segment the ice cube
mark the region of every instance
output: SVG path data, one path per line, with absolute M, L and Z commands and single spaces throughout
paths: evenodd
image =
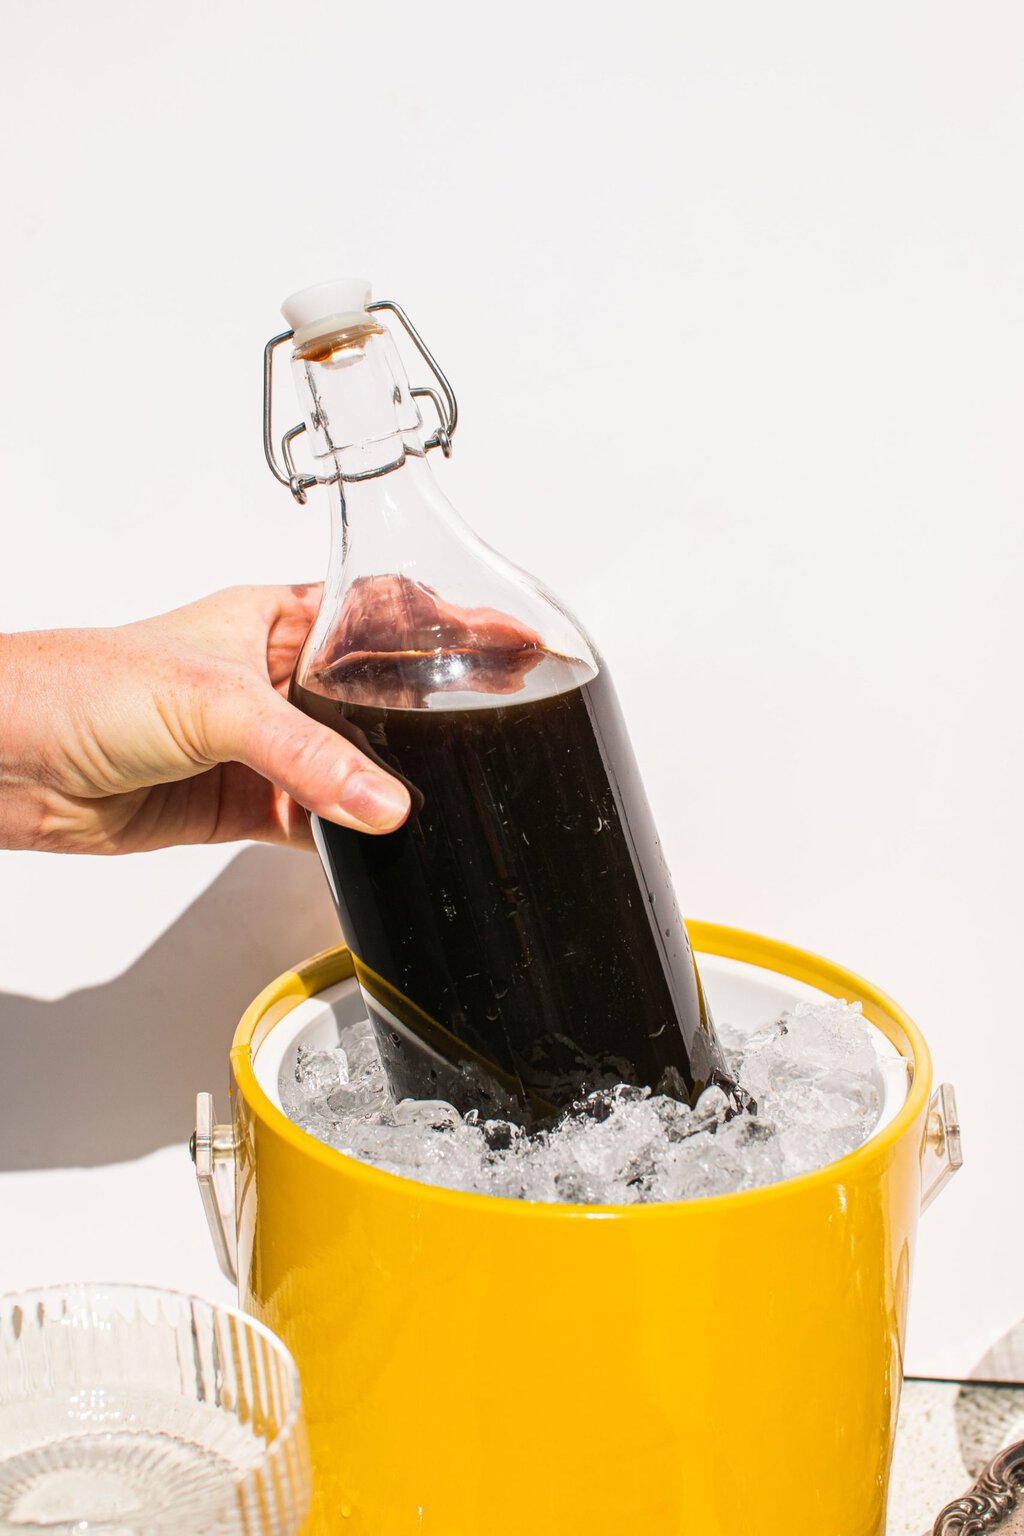
M 695 1106 L 621 1082 L 593 1090 L 549 1128 L 529 1134 L 509 1118 L 486 1118 L 477 1110 L 462 1116 L 446 1101 L 391 1100 L 372 1027 L 365 1022 L 346 1028 L 340 1046 L 324 1052 L 299 1048 L 293 1084 L 284 1084 L 284 1108 L 305 1129 L 348 1154 L 405 1176 L 448 1187 L 531 1201 L 624 1204 L 696 1198 L 763 1185 L 831 1162 L 862 1142 L 878 1119 L 878 1067 L 869 1027 L 856 1007 L 831 1001 L 820 1005 L 801 1004 L 783 1019 L 771 1019 L 753 1034 L 720 1026 L 731 1067 L 748 1097 L 731 1095 L 716 1083 L 706 1089 Z

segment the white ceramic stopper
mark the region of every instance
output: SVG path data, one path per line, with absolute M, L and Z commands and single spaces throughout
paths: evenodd
M 294 332 L 294 343 L 296 348 L 317 337 L 344 329 L 365 319 L 366 306 L 372 301 L 372 287 L 366 280 L 355 278 L 343 278 L 317 284 L 294 293 L 285 300 L 281 307 L 284 318 Z

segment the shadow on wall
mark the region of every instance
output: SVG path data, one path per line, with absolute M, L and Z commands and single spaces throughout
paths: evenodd
M 195 1093 L 211 1089 L 222 1114 L 226 1110 L 229 1044 L 241 1013 L 264 985 L 290 966 L 341 938 L 320 865 L 315 856 L 258 845 L 241 852 L 170 928 L 121 977 L 53 1001 L 0 993 L 0 1037 L 5 1043 L 0 1083 L 0 1170 L 96 1165 L 135 1158 L 176 1141 L 185 1146 L 193 1130 Z

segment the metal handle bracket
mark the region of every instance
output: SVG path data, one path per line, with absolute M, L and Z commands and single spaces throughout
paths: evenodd
M 201 1091 L 196 1098 L 196 1127 L 190 1146 L 198 1185 L 220 1269 L 229 1281 L 237 1283 L 235 1227 L 234 1174 L 235 1139 L 232 1125 L 216 1124 L 213 1095 Z
M 924 1145 L 921 1153 L 922 1186 L 921 1209 L 926 1209 L 958 1170 L 962 1167 L 963 1159 L 959 1119 L 953 1086 L 944 1082 L 937 1088 L 929 1104 Z

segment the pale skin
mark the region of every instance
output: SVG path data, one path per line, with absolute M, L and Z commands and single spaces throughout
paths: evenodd
M 116 628 L 44 631 L 0 636 L 0 848 L 104 854 L 144 851 L 181 843 L 212 843 L 243 839 L 312 846 L 305 809 L 344 825 L 376 834 L 396 829 L 409 814 L 409 793 L 337 733 L 310 719 L 286 702 L 294 660 L 319 607 L 319 586 L 234 587 L 167 614 Z

